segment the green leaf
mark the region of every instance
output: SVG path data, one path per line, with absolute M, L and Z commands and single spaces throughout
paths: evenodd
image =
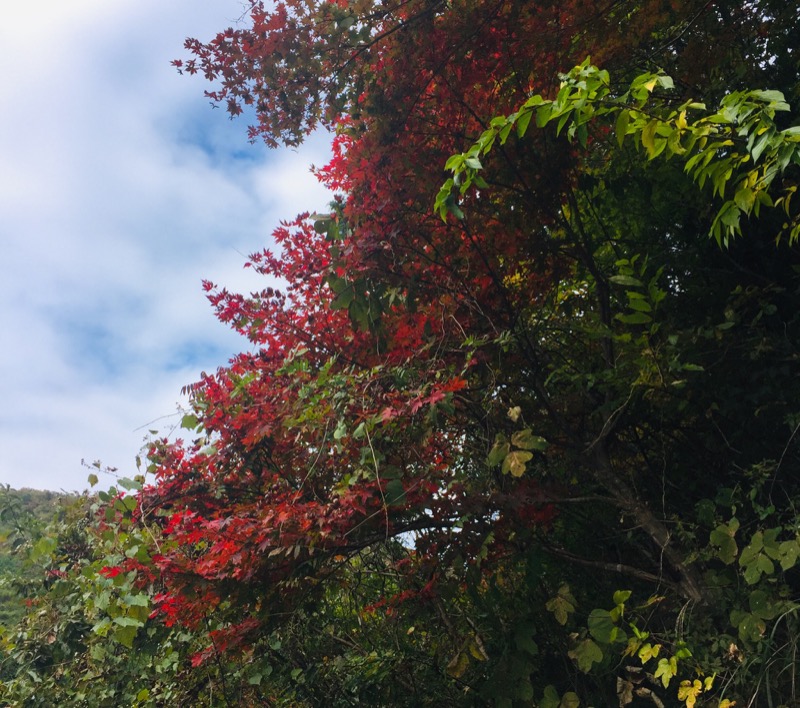
M 630 121 L 630 112 L 624 108 L 618 114 L 615 128 L 617 141 L 620 147 L 622 147 Z
M 533 110 L 525 110 L 520 113 L 518 118 L 516 122 L 516 128 L 518 137 L 522 138 L 526 133 L 533 114 Z
M 355 296 L 355 291 L 352 284 L 346 285 L 347 286 L 340 290 L 338 294 L 333 299 L 330 304 L 331 309 L 336 310 L 347 309 L 353 301 Z
M 609 278 L 609 281 L 612 283 L 625 286 L 644 287 L 644 284 L 639 280 L 633 277 L 625 275 L 616 275 Z
M 769 103 L 785 104 L 786 102 L 784 94 L 780 91 L 776 90 L 751 90 L 749 95 L 762 101 Z
M 797 563 L 798 557 L 800 554 L 800 544 L 795 538 L 794 540 L 784 541 L 779 545 L 780 559 L 779 560 L 782 570 L 786 571 L 793 567 Z
M 670 90 L 674 89 L 674 81 L 670 76 L 666 75 L 659 75 L 657 78 L 657 82 L 660 87 L 666 90 Z
M 180 427 L 187 430 L 195 430 L 199 424 L 199 420 L 196 415 L 190 413 L 183 416 L 181 420 Z
M 757 589 L 750 594 L 749 603 L 751 613 L 755 616 L 765 620 L 773 619 L 778 611 L 776 606 L 771 602 L 769 597 L 765 591 Z
M 129 616 L 122 615 L 113 618 L 113 622 L 121 627 L 140 627 L 144 625 L 144 622 Z
M 587 638 L 581 642 L 572 650 L 568 652 L 569 656 L 576 661 L 580 670 L 585 673 L 589 672 L 594 664 L 603 661 L 603 653 L 599 646 L 593 641 Z
M 734 535 L 738 526 L 738 521 L 735 526 L 731 525 L 722 524 L 712 531 L 710 535 L 710 543 L 718 548 L 718 557 L 727 565 L 731 564 L 735 559 L 738 552 L 738 547 L 734 539 Z
M 140 481 L 127 478 L 120 478 L 118 481 L 119 486 L 127 490 L 128 491 L 137 490 L 137 491 L 142 489 L 142 484 Z
M 635 312 L 627 314 L 617 314 L 614 318 L 625 324 L 636 325 L 646 324 L 652 322 L 652 318 L 644 312 Z
M 523 622 L 517 625 L 514 635 L 514 640 L 517 648 L 524 651 L 533 656 L 537 655 L 539 650 L 537 645 L 533 638 L 534 626 L 532 622 Z
M 628 590 L 619 590 L 614 593 L 613 597 L 613 601 L 615 605 L 622 605 L 632 596 L 632 591 Z
M 625 633 L 616 625 L 610 612 L 602 609 L 595 609 L 590 614 L 588 618 L 588 626 L 590 634 L 598 641 L 604 644 L 609 644 L 618 641 L 628 641 Z
M 576 693 L 569 691 L 563 695 L 559 704 L 558 708 L 579 708 L 580 704 L 580 700 Z
M 32 556 L 35 561 L 45 556 L 49 556 L 56 548 L 58 543 L 56 538 L 47 536 L 44 536 L 37 541 L 32 550 Z
M 764 151 L 769 145 L 773 137 L 772 131 L 766 131 L 758 140 L 753 147 L 751 151 L 751 155 L 754 163 L 758 162 L 760 157 Z
M 737 191 L 734 197 L 734 201 L 739 208 L 746 213 L 750 212 L 755 201 L 755 194 L 751 188 L 743 187 Z
M 511 448 L 509 443 L 503 434 L 498 434 L 495 439 L 495 442 L 487 458 L 487 464 L 493 467 L 503 462 L 509 453 Z
M 130 626 L 123 626 L 125 627 L 120 627 L 113 632 L 113 639 L 124 646 L 130 649 L 133 647 L 133 643 L 138 632 L 138 627 Z
M 333 433 L 334 440 L 339 441 L 346 435 L 347 431 L 347 427 L 345 421 L 341 418 L 337 423 L 337 425 Z
M 516 432 L 512 435 L 511 442 L 513 446 L 527 450 L 535 450 L 542 451 L 546 449 L 548 444 L 546 440 L 539 436 L 533 435 L 531 429 L 525 429 Z
M 756 641 L 760 640 L 766 631 L 766 624 L 763 619 L 753 614 L 747 613 L 743 613 L 736 624 L 740 638 L 743 640 Z
M 539 702 L 539 708 L 559 708 L 560 704 L 560 698 L 558 693 L 554 686 L 549 685 L 544 688 L 544 694 L 542 698 Z
M 628 305 L 631 310 L 642 312 L 652 312 L 652 307 L 646 300 L 637 298 L 629 299 Z
M 392 479 L 386 484 L 384 492 L 385 499 L 387 504 L 395 506 L 400 506 L 404 504 L 406 500 L 406 494 L 404 486 L 400 479 Z

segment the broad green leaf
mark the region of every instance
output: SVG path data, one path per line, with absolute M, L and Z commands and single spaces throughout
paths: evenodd
M 549 685 L 544 688 L 544 694 L 542 698 L 539 702 L 539 708 L 559 708 L 560 704 L 560 697 L 554 686 Z
M 517 648 L 526 652 L 532 656 L 538 655 L 539 649 L 533 638 L 534 627 L 532 622 L 522 622 L 515 628 L 514 639 Z
M 518 137 L 522 138 L 526 133 L 533 114 L 533 110 L 525 110 L 520 113 L 518 118 L 516 122 L 516 128 Z
M 780 563 L 782 570 L 786 571 L 793 567 L 797 563 L 798 557 L 800 554 L 800 544 L 797 539 L 782 542 L 779 547 L 780 555 Z
M 142 489 L 142 484 L 140 481 L 127 478 L 120 478 L 118 481 L 119 486 L 120 486 L 128 491 L 137 490 L 137 491 Z
M 533 435 L 531 429 L 523 429 L 525 430 L 515 432 L 512 436 L 511 442 L 513 446 L 527 450 L 535 450 L 542 451 L 547 448 L 547 441 L 543 438 L 539 436 Z
M 346 287 L 342 288 L 339 292 L 333 299 L 330 304 L 331 309 L 336 310 L 347 309 L 353 301 L 355 296 L 355 292 L 352 285 L 346 285 Z
M 569 656 L 576 661 L 580 670 L 585 673 L 589 672 L 594 664 L 603 661 L 603 653 L 599 646 L 592 640 L 587 638 L 582 641 L 572 650 L 568 652 Z
M 729 525 L 721 524 L 711 532 L 710 537 L 711 544 L 718 547 L 718 557 L 727 565 L 731 564 L 735 559 L 738 552 L 738 548 L 733 536 L 737 530 Z
M 196 415 L 190 413 L 183 416 L 181 420 L 180 427 L 187 430 L 195 430 L 199 424 L 199 420 Z
M 502 433 L 496 436 L 494 445 L 493 446 L 487 457 L 487 464 L 493 467 L 503 462 L 511 449 L 510 444 Z
M 750 212 L 755 201 L 755 194 L 751 188 L 743 187 L 737 191 L 734 197 L 734 201 L 739 208 L 746 213 Z
M 763 619 L 753 614 L 748 613 L 744 613 L 737 625 L 739 635 L 742 640 L 757 641 L 766 633 L 766 624 Z
M 785 95 L 781 91 L 775 90 L 753 90 L 748 93 L 753 97 L 765 102 L 772 103 L 776 103 L 786 105 Z
M 756 589 L 750 594 L 749 601 L 750 610 L 753 615 L 762 619 L 767 620 L 772 619 L 779 609 L 771 602 L 769 597 L 765 591 Z
M 662 88 L 666 90 L 670 90 L 674 89 L 674 82 L 671 76 L 665 75 L 659 75 L 657 78 L 657 84 Z
M 404 486 L 401 480 L 397 479 L 393 479 L 386 484 L 384 494 L 386 503 L 390 505 L 400 506 L 405 503 L 406 497 Z
M 113 634 L 113 639 L 129 649 L 133 647 L 133 643 L 138 632 L 138 627 L 130 626 L 123 626 L 115 630 Z
M 622 642 L 627 641 L 627 636 L 615 623 L 611 613 L 609 611 L 601 609 L 594 609 L 590 614 L 588 618 L 588 626 L 590 634 L 598 641 L 604 644 L 609 644 L 618 641 Z

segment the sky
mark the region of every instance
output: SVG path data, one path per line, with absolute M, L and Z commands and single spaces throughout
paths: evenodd
M 136 474 L 135 458 L 152 428 L 166 435 L 178 424 L 187 401 L 179 390 L 253 345 L 216 320 L 200 284 L 203 278 L 245 294 L 266 286 L 252 270 L 243 268 L 247 255 L 270 245 L 270 233 L 279 222 L 303 211 L 324 211 L 329 197 L 310 173 L 310 166 L 327 162 L 328 138 L 316 134 L 299 150 L 272 151 L 247 142 L 247 120 L 230 120 L 222 109 L 213 110 L 202 92 L 211 86 L 201 77 L 179 76 L 169 61 L 184 57 L 183 42 L 188 35 L 205 41 L 240 19 L 244 5 L 233 0 L 41 0 L 35 4 L 6 3 L 0 24 L 0 289 L 0 483 L 13 487 L 71 491 L 85 489 L 95 460 L 127 477 Z M 105 474 L 99 485 L 109 487 L 114 479 Z

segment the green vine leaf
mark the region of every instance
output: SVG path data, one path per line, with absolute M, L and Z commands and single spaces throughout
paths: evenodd
M 572 650 L 567 653 L 578 665 L 579 669 L 585 673 L 589 672 L 594 664 L 603 661 L 603 653 L 599 646 L 592 640 L 587 638 L 582 641 Z

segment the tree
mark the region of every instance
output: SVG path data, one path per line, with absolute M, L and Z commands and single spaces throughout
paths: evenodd
M 250 105 L 258 118 L 251 137 L 294 145 L 319 122 L 335 131 L 333 160 L 317 173 L 339 195 L 326 214 L 301 215 L 274 233 L 280 253 L 255 253 L 248 265 L 284 284 L 247 297 L 205 284 L 218 315 L 258 346 L 191 387 L 193 409 L 183 418 L 187 441 L 156 440 L 147 454 L 152 482 L 139 491 L 129 516 L 148 554 L 113 563 L 152 598 L 154 614 L 131 639 L 177 627 L 186 634 L 180 670 L 213 673 L 219 705 L 248 701 L 271 705 L 688 705 L 775 704 L 794 700 L 797 533 L 797 322 L 793 195 L 797 135 L 780 110 L 799 90 L 787 39 L 799 31 L 782 3 L 723 2 L 524 3 L 422 1 L 390 4 L 364 2 L 252 4 L 248 26 L 228 30 L 206 45 L 191 39 L 179 68 L 216 82 L 209 95 L 236 115 Z M 586 63 L 558 78 L 590 53 L 609 73 Z

